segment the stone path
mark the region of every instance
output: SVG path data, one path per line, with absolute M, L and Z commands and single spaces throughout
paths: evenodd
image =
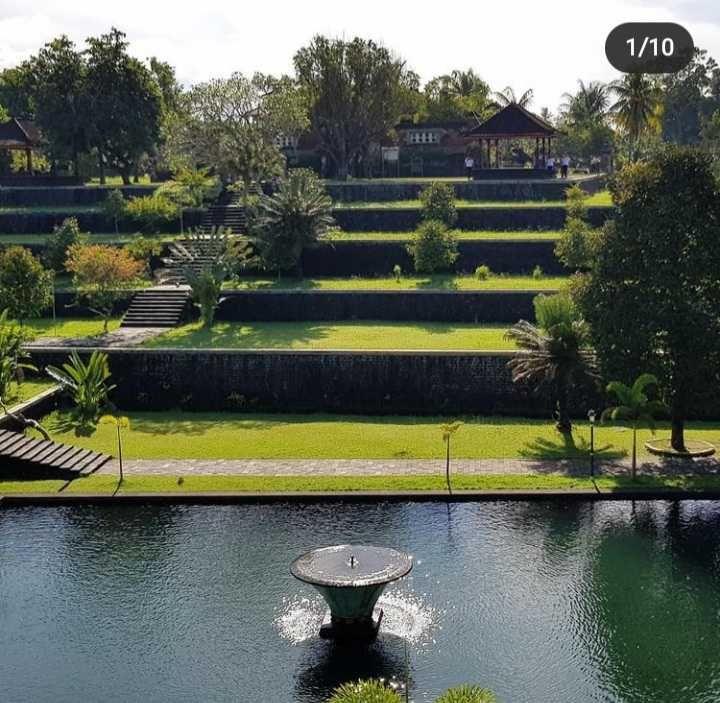
M 128 327 L 117 329 L 101 335 L 76 338 L 50 337 L 40 337 L 25 345 L 30 349 L 34 346 L 38 347 L 99 348 L 121 348 L 139 345 L 148 340 L 169 331 L 166 327 Z
M 389 459 L 367 460 L 271 460 L 260 459 L 256 460 L 125 460 L 123 471 L 127 474 L 162 475 L 231 475 L 254 476 L 326 476 L 445 475 L 445 460 L 395 460 Z M 478 460 L 458 459 L 451 462 L 451 473 L 456 474 L 505 474 L 509 475 L 561 473 L 570 476 L 589 475 L 589 462 L 585 460 Z M 708 474 L 720 474 L 720 461 L 713 458 L 692 461 L 648 460 L 638 465 L 638 472 L 649 475 Z M 596 461 L 595 467 L 596 473 L 609 474 L 630 474 L 630 461 Z M 100 473 L 118 473 L 118 465 L 116 459 L 103 467 Z

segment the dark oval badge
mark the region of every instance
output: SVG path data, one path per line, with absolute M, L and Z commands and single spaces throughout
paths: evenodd
M 619 25 L 612 30 L 606 39 L 605 52 L 610 63 L 618 70 L 625 73 L 670 73 L 679 71 L 689 63 L 694 53 L 694 42 L 689 32 L 683 27 L 675 23 L 663 22 L 632 22 Z

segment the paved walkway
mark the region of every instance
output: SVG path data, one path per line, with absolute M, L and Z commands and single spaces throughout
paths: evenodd
M 298 459 L 294 460 L 125 460 L 123 471 L 127 474 L 162 475 L 230 475 L 253 476 L 326 476 L 445 475 L 445 460 L 310 460 Z M 584 460 L 477 460 L 458 459 L 451 462 L 451 473 L 456 474 L 505 474 L 509 475 L 561 473 L 570 476 L 583 476 L 589 474 L 589 461 Z M 720 474 L 720 461 L 713 459 L 698 459 L 692 462 L 673 460 L 643 461 L 638 467 L 638 472 L 649 475 L 708 474 Z M 630 461 L 596 461 L 595 467 L 596 473 L 609 474 L 628 474 L 630 470 Z M 118 465 L 116 459 L 103 467 L 100 473 L 117 473 Z

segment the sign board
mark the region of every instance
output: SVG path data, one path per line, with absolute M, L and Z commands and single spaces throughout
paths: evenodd
M 393 147 L 381 147 L 383 161 L 390 162 L 395 162 L 399 161 L 399 147 L 395 146 Z

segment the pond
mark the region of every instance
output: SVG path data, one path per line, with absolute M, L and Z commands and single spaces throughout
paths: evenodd
M 720 700 L 720 503 L 708 501 L 662 502 L 537 502 L 172 506 L 134 505 L 6 508 L 0 511 L 0 696 L 5 703 L 101 701 L 305 703 L 324 701 L 335 684 L 368 675 L 409 681 L 414 702 L 432 701 L 445 687 L 473 681 L 493 689 L 503 703 L 579 703 L 584 701 L 702 703 Z M 382 600 L 385 616 L 378 641 L 365 648 L 335 644 L 316 635 L 325 610 L 319 595 L 289 574 L 290 561 L 310 548 L 342 542 L 367 543 L 398 548 L 414 555 L 415 567 L 408 578 L 389 586 Z

